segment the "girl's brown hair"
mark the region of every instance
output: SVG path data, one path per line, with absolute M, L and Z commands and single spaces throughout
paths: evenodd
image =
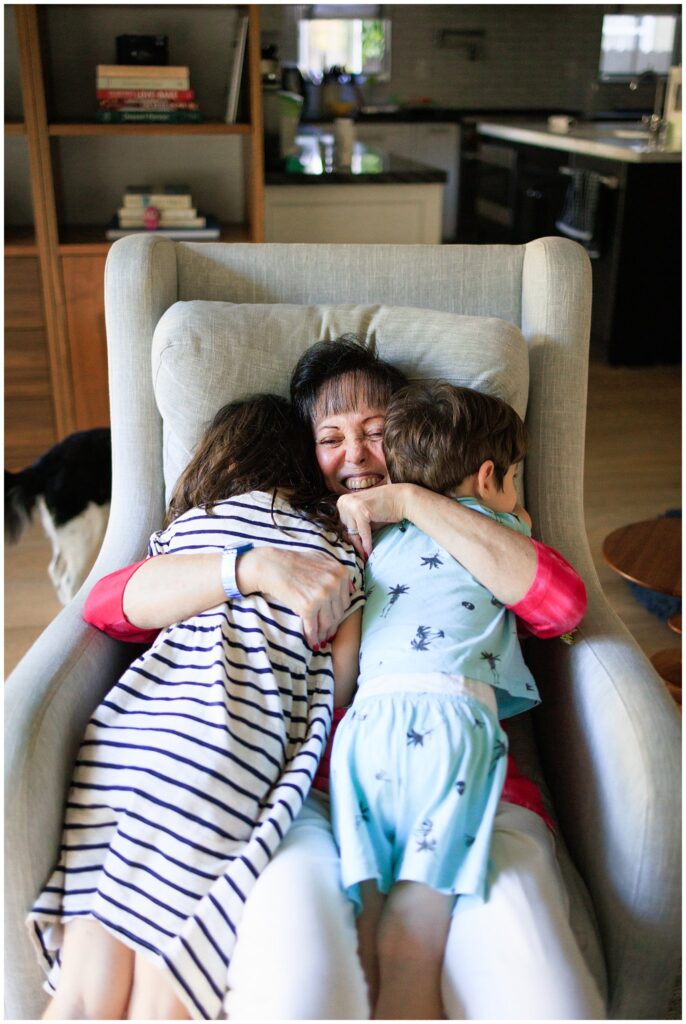
M 390 479 L 394 482 L 415 483 L 440 493 L 446 493 L 461 484 L 465 478 L 476 472 L 485 461 L 492 460 L 494 464 L 494 476 L 500 490 L 510 465 L 521 462 L 526 450 L 526 427 L 515 410 L 501 399 L 467 388 L 454 386 L 444 381 L 412 383 L 393 395 L 387 408 L 384 429 L 384 447 Z
M 214 505 L 227 498 L 254 490 L 276 493 L 277 489 L 287 491 L 288 503 L 298 510 L 307 512 L 330 529 L 328 504 L 323 512 L 322 500 L 325 489 L 314 457 L 311 437 L 305 426 L 297 420 L 287 400 L 272 394 L 261 394 L 226 404 L 217 413 L 196 447 L 190 462 L 176 483 L 165 519 L 165 526 L 190 508 L 201 507 L 211 514 Z

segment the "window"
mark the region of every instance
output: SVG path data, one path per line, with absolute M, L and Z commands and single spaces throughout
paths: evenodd
M 666 75 L 673 62 L 677 17 L 673 15 L 617 15 L 605 15 L 603 19 L 600 72 L 602 78 L 629 77 L 650 69 Z
M 318 76 L 333 66 L 344 68 L 348 72 L 384 80 L 390 78 L 390 22 L 384 19 L 340 18 L 318 18 L 299 21 L 299 67 L 303 73 Z

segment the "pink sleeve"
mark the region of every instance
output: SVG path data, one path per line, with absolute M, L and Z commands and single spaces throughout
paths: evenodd
M 114 639 L 135 643 L 152 643 L 160 630 L 141 629 L 130 623 L 123 610 L 123 596 L 127 583 L 140 566 L 145 563 L 146 559 L 109 574 L 97 582 L 89 594 L 82 613 L 85 621 L 101 630 Z
M 524 597 L 514 605 L 508 606 L 525 625 L 529 633 L 543 639 L 557 637 L 574 629 L 580 622 L 585 612 L 587 601 L 585 585 L 576 571 L 556 550 L 532 539 L 537 552 L 537 569 L 533 583 Z

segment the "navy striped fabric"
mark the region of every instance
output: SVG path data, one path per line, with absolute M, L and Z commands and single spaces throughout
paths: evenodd
M 28 916 L 32 937 L 48 975 L 47 990 L 55 990 L 64 924 L 78 916 L 92 916 L 130 947 L 157 955 L 168 969 L 171 982 L 195 1020 L 221 1017 L 227 970 L 244 901 L 297 814 L 308 791 L 331 726 L 333 677 L 330 652 L 314 654 L 304 642 L 299 617 L 278 604 L 256 596 L 226 603 L 162 631 L 150 649 L 132 664 L 93 714 L 78 754 L 68 800 L 59 863 Z M 256 492 L 220 503 L 211 515 L 193 508 L 151 539 L 150 554 L 216 551 L 235 541 L 326 552 L 348 568 L 356 586 L 350 610 L 363 604 L 362 569 L 351 548 L 327 536 L 279 499 L 273 511 L 270 495 Z

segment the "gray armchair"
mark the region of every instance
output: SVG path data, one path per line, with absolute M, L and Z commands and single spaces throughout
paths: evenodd
M 524 472 L 525 499 L 538 538 L 556 547 L 579 569 L 588 586 L 589 608 L 575 644 L 528 640 L 526 655 L 542 691 L 543 705 L 511 729 L 512 749 L 524 769 L 543 782 L 561 829 L 559 857 L 571 898 L 573 927 L 614 1019 L 663 1017 L 673 987 L 680 949 L 680 725 L 670 698 L 650 665 L 604 598 L 591 560 L 584 527 L 582 482 L 591 285 L 588 258 L 576 243 L 547 237 L 523 246 L 395 246 L 191 244 L 135 235 L 113 245 L 106 268 L 106 304 L 113 442 L 113 494 L 109 526 L 97 564 L 79 593 L 42 635 L 9 678 L 6 688 L 5 881 L 6 1014 L 12 1019 L 38 1018 L 45 1002 L 41 975 L 23 923 L 25 915 L 51 870 L 60 841 L 63 806 L 75 753 L 89 716 L 137 650 L 108 638 L 81 621 L 81 606 L 91 586 L 101 576 L 143 556 L 149 535 L 160 526 L 167 493 L 196 434 L 221 402 L 256 389 L 285 390 L 296 357 L 320 335 L 351 326 L 377 343 L 381 353 L 423 376 L 438 374 L 468 383 L 479 378 L 480 368 L 519 379 L 531 441 Z M 516 327 L 525 361 L 504 324 L 503 349 L 481 348 L 478 329 L 464 361 L 434 338 L 433 327 L 449 330 L 451 316 L 501 319 Z M 214 311 L 220 308 L 242 320 L 235 336 Z M 260 312 L 260 332 L 251 345 L 251 307 Z M 169 363 L 177 326 L 182 350 L 180 361 Z

